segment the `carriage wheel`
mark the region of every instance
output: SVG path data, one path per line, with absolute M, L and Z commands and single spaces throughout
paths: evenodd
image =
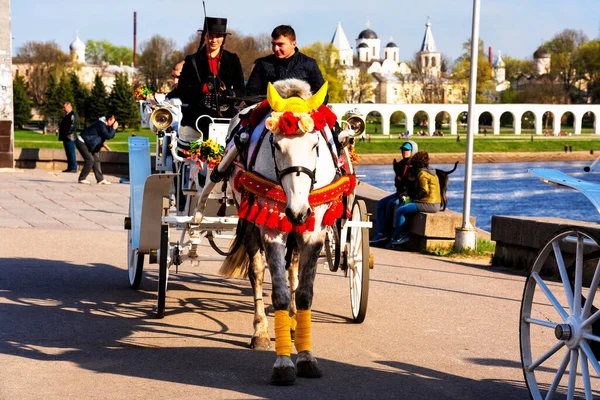
M 365 320 L 368 300 L 369 282 L 369 258 L 370 260 L 369 235 L 368 228 L 354 227 L 350 227 L 350 241 L 347 246 L 347 259 L 350 281 L 351 306 L 354 322 L 361 323 Z M 364 200 L 357 200 L 353 207 L 351 221 L 367 221 L 367 210 Z
M 340 239 L 339 229 L 338 225 L 340 220 L 338 220 L 331 226 L 327 227 L 326 238 L 324 244 L 327 262 L 331 272 L 336 272 L 340 265 L 341 246 Z
M 600 311 L 593 305 L 600 281 L 599 248 L 600 238 L 597 234 L 581 228 L 567 228 L 556 232 L 540 251 L 525 285 L 521 307 L 520 330 L 520 347 L 523 372 L 528 388 L 533 399 L 565 397 L 571 399 L 578 396 L 590 399 L 600 396 L 600 365 L 597 360 L 600 352 Z
M 158 295 L 157 318 L 163 318 L 165 311 L 166 296 L 169 270 L 168 272 L 169 263 L 168 265 L 169 247 L 169 228 L 168 224 L 161 224 L 161 233 L 159 255 L 159 274 Z
M 130 228 L 128 231 L 128 266 L 129 284 L 132 289 L 137 290 L 140 285 L 142 277 L 144 261 L 144 255 L 139 253 L 137 249 L 132 249 L 132 231 Z

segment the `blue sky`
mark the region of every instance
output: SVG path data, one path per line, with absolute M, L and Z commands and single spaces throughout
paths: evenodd
M 277 25 L 285 23 L 295 28 L 300 46 L 318 41 L 330 42 L 339 20 L 353 48 L 355 39 L 368 21 L 385 46 L 391 36 L 399 48 L 401 60 L 409 60 L 418 49 L 423 38 L 426 19 L 430 17 L 437 49 L 455 60 L 461 53 L 462 43 L 470 36 L 472 8 L 472 0 L 432 0 L 410 1 L 388 0 L 328 0 L 313 2 L 297 1 L 293 7 L 290 1 L 256 0 L 205 0 L 208 16 L 228 17 L 228 28 L 247 34 L 269 33 Z M 203 23 L 202 0 L 94 0 L 11 0 L 11 15 L 14 53 L 27 41 L 56 41 L 66 52 L 77 31 L 83 41 L 105 39 L 116 45 L 132 46 L 133 12 L 138 12 L 138 45 L 156 34 L 173 39 L 179 47 L 183 46 Z M 600 0 L 481 0 L 481 38 L 496 51 L 500 49 L 503 54 L 528 59 L 540 44 L 565 28 L 581 29 L 591 38 L 598 38 L 600 30 Z

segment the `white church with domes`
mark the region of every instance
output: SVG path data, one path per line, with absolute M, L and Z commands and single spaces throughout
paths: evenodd
M 88 87 L 92 87 L 96 73 L 100 75 L 103 82 L 109 92 L 114 84 L 116 75 L 120 73 L 125 73 L 130 83 L 132 82 L 137 71 L 135 67 L 127 65 L 112 65 L 106 64 L 99 66 L 86 63 L 86 44 L 79 38 L 78 31 L 75 40 L 69 45 L 70 57 L 70 64 L 68 71 L 74 71 L 78 76 L 82 84 Z M 12 67 L 13 80 L 17 74 L 23 75 L 26 81 L 32 68 L 30 64 L 18 64 L 13 62 Z
M 381 40 L 372 28 L 367 20 L 367 28 L 360 32 L 355 42 L 355 50 L 353 50 L 340 22 L 338 24 L 330 44 L 337 50 L 337 59 L 348 88 L 352 86 L 361 72 L 369 74 L 372 78 L 371 86 L 373 94 L 368 101 L 378 103 L 416 103 L 431 102 L 427 93 L 433 81 L 442 88 L 435 89 L 440 92 L 439 101 L 446 103 L 459 103 L 463 102 L 464 91 L 462 86 L 450 82 L 442 77 L 441 53 L 437 51 L 429 19 L 427 19 L 425 32 L 416 63 L 418 71 L 412 71 L 408 63 L 399 60 L 399 49 L 391 37 L 383 49 L 383 58 L 381 54 Z M 354 102 L 350 97 L 347 102 Z

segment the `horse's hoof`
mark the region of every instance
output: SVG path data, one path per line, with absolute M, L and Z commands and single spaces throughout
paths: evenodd
M 294 385 L 296 378 L 296 372 L 294 366 L 287 366 L 285 367 L 273 368 L 273 371 L 271 379 L 271 384 L 277 386 L 285 386 Z
M 305 378 L 320 378 L 324 375 L 318 364 L 316 360 L 306 360 L 304 361 L 298 361 L 296 364 L 296 370 L 297 376 Z
M 250 346 L 252 349 L 261 350 L 269 350 L 270 348 L 270 338 L 266 337 L 252 337 Z

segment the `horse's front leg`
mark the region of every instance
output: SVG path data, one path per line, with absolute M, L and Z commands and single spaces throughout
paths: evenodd
M 301 377 L 316 378 L 322 377 L 322 372 L 315 357 L 311 354 L 311 310 L 313 295 L 314 282 L 316 274 L 316 267 L 319 255 L 322 249 L 325 235 L 324 232 L 306 233 L 302 236 L 299 247 L 300 251 L 299 258 L 299 284 L 296 291 L 297 321 L 295 336 L 295 345 L 298 355 L 296 366 L 297 375 Z
M 248 277 L 253 290 L 254 300 L 254 318 L 253 323 L 254 329 L 254 333 L 251 340 L 251 348 L 261 350 L 266 350 L 270 348 L 270 339 L 268 331 L 268 321 L 265 312 L 263 297 L 263 284 L 265 267 L 260 247 L 259 231 L 255 228 L 246 237 L 245 241 L 246 249 L 249 258 Z
M 298 274 L 299 256 L 299 252 L 297 246 L 296 246 L 291 255 L 291 259 L 288 268 L 288 278 L 290 293 L 290 308 L 289 313 L 291 320 L 291 336 L 293 340 L 295 336 L 295 331 L 297 323 L 296 314 L 297 310 L 296 306 L 295 295 L 298 285 Z
M 277 357 L 273 369 L 271 383 L 275 385 L 290 385 L 295 382 L 296 372 L 295 368 L 290 356 L 292 348 L 291 335 L 291 320 L 289 315 L 290 299 L 290 291 L 288 291 L 285 267 L 285 237 L 286 235 L 274 230 L 264 228 L 262 235 L 265 249 L 266 260 L 270 270 L 272 282 L 272 301 L 275 312 L 274 324 L 275 330 L 275 345 Z

